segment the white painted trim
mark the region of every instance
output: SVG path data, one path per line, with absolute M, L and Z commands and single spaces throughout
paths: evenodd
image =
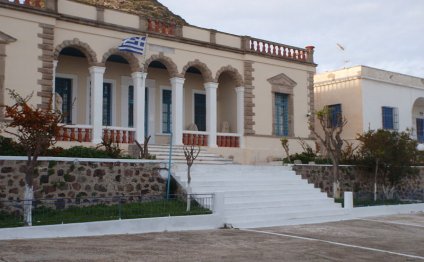
M 60 78 L 71 79 L 72 83 L 71 90 L 72 88 L 72 99 L 71 103 L 73 103 L 72 106 L 72 120 L 71 118 L 72 124 L 77 124 L 77 119 L 78 109 L 77 111 L 78 105 L 77 107 L 78 99 L 77 101 L 78 95 L 78 76 L 73 74 L 70 74 L 56 73 L 55 78 L 58 77 Z
M 192 89 L 192 96 L 191 94 L 192 102 L 192 119 L 191 123 L 195 123 L 195 94 L 200 94 L 205 95 L 205 101 L 206 99 L 206 91 L 202 90 Z M 208 108 L 206 108 L 206 110 L 207 112 Z M 206 118 L 205 121 L 207 121 Z M 206 107 L 206 103 L 205 106 Z M 205 131 L 206 133 L 206 130 Z
M 162 119 L 163 113 L 163 90 L 168 90 L 172 92 L 172 88 L 168 86 L 160 86 L 160 113 L 159 117 L 160 125 L 160 129 L 158 133 L 160 135 L 170 135 L 166 133 L 163 133 L 163 123 Z M 172 112 L 172 106 L 171 109 L 172 114 L 175 112 Z M 171 104 L 173 102 L 172 100 Z
M 116 220 L 110 221 L 94 222 L 38 226 L 0 229 L 0 240 L 25 239 L 54 238 L 73 237 L 96 236 L 113 235 L 136 234 L 156 232 L 165 232 L 195 230 L 200 230 L 217 229 L 223 226 L 223 217 L 217 214 L 209 215 L 182 216 L 134 219 Z

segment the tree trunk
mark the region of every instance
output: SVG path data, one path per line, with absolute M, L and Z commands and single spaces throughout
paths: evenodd
M 384 184 L 383 187 L 383 191 L 385 198 L 385 199 L 389 199 L 390 200 L 394 198 L 395 187 L 393 186 L 387 186 L 387 188 Z
M 24 200 L 24 225 L 27 226 L 32 226 L 32 204 L 34 192 L 33 194 L 33 188 L 32 184 L 31 186 L 26 183 L 25 185 Z
M 340 183 L 338 179 L 339 175 L 338 177 L 339 169 L 339 165 L 337 161 L 338 160 L 332 159 L 333 163 L 333 197 L 336 198 L 340 198 L 341 196 Z
M 376 163 L 375 171 L 374 182 L 374 200 L 376 203 L 377 199 L 377 181 L 378 169 L 379 161 L 377 158 Z
M 186 211 L 189 212 L 190 212 L 191 206 L 191 188 L 190 184 L 188 184 L 187 189 L 187 207 Z

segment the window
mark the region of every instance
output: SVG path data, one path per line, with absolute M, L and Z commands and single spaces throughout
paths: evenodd
M 134 88 L 133 86 L 129 86 L 128 89 L 128 127 L 133 127 L 134 125 Z
M 382 123 L 383 129 L 390 130 L 398 130 L 398 115 L 397 108 L 391 107 L 382 107 Z
M 135 96 L 134 90 L 134 86 L 130 85 L 129 87 L 128 85 L 128 127 L 134 127 L 134 94 Z M 145 133 L 147 137 L 148 127 L 148 90 L 146 87 L 145 92 Z
M 103 126 L 111 126 L 112 124 L 112 111 L 111 113 L 112 107 L 112 84 L 110 83 L 103 83 Z
M 424 141 L 424 119 L 417 118 L 416 120 L 417 134 L 417 140 L 419 143 L 423 143 Z
M 171 133 L 171 128 L 172 110 L 172 91 L 170 90 L 162 90 L 162 133 Z
M 336 104 L 332 105 L 328 105 L 327 107 L 328 111 L 328 126 L 326 126 L 330 128 L 333 127 L 338 127 L 342 125 L 342 109 L 341 104 Z
M 194 122 L 196 125 L 198 129 L 198 131 L 206 131 L 206 95 L 202 94 L 195 93 L 194 96 Z
M 59 111 L 60 109 L 64 116 L 63 120 L 63 123 L 70 124 L 72 123 L 72 80 L 73 79 L 56 77 L 55 79 L 56 105 L 57 106 L 61 108 L 57 108 Z
M 273 93 L 275 94 L 274 107 L 274 134 L 278 136 L 288 136 L 289 134 L 289 118 L 288 105 L 289 95 L 280 93 Z

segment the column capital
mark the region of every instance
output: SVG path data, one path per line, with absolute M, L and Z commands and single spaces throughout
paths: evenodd
M 184 84 L 185 80 L 185 78 L 175 77 L 171 78 L 170 77 L 170 81 L 172 85 L 176 85 L 178 84 L 182 86 Z
M 147 73 L 143 72 L 139 72 L 137 71 L 132 73 L 131 74 L 132 78 L 139 78 L 146 79 L 147 77 Z
M 244 93 L 245 89 L 245 87 L 244 86 L 241 86 L 237 87 L 234 89 L 236 93 Z
M 204 88 L 207 89 L 217 89 L 219 84 L 215 82 L 206 82 L 208 83 L 204 83 Z
M 104 74 L 104 73 L 106 69 L 106 67 L 96 66 L 93 66 L 89 67 L 89 72 L 92 73 L 99 73 Z

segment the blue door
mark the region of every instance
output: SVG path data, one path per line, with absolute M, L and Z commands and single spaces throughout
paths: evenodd
M 196 125 L 198 129 L 198 131 L 206 131 L 206 95 L 202 94 L 195 94 L 194 97 L 194 122 Z
M 172 91 L 170 90 L 162 90 L 162 133 L 171 133 L 171 129 L 172 109 Z
M 103 83 L 103 122 L 102 120 L 103 126 L 111 126 L 112 124 L 112 87 L 111 83 Z
M 63 122 L 67 124 L 71 124 L 72 122 L 72 80 L 67 78 L 63 78 L 57 77 L 55 80 L 55 92 L 59 95 L 62 100 L 62 103 L 61 108 L 57 108 L 59 111 L 60 109 L 64 116 L 63 121 Z
M 288 95 L 286 94 L 279 93 L 275 93 L 275 106 L 274 127 L 274 131 L 275 135 L 280 136 L 288 136 L 289 134 L 289 124 L 288 99 Z
M 423 143 L 424 141 L 424 119 L 420 119 L 418 118 L 416 119 L 417 133 L 417 138 L 418 142 Z

